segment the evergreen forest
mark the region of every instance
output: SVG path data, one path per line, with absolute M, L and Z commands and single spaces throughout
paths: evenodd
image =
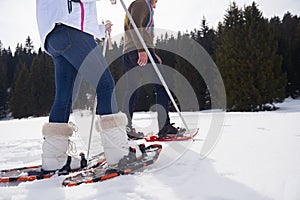
M 255 2 L 241 8 L 233 2 L 226 11 L 223 21 L 215 28 L 209 27 L 205 18 L 199 19 L 199 27 L 194 29 L 172 35 L 165 34 L 156 37 L 157 54 L 161 56 L 165 64 L 175 69 L 187 79 L 195 92 L 199 105 L 198 109 L 202 110 L 211 108 L 209 89 L 204 80 L 188 61 L 179 56 L 163 50 L 166 45 L 176 45 L 187 38 L 192 39 L 201 45 L 212 58 L 221 74 L 226 91 L 227 111 L 261 111 L 277 109 L 275 104 L 283 101 L 286 97 L 296 98 L 300 96 L 300 17 L 287 11 L 282 18 L 275 16 L 270 19 L 264 18 L 263 13 Z M 18 44 L 14 50 L 3 46 L 0 39 L 0 119 L 46 116 L 49 114 L 55 93 L 54 72 L 54 67 L 51 57 L 40 49 L 35 50 L 32 39 L 28 36 L 23 44 Z M 147 111 L 155 102 L 155 92 L 152 85 L 145 85 L 141 91 L 140 98 L 136 106 L 136 111 Z M 122 56 L 118 56 L 109 66 L 116 84 L 124 73 L 122 65 Z M 113 50 L 107 52 L 107 60 L 117 55 L 122 55 L 123 48 L 123 41 L 113 44 Z M 86 94 L 79 94 L 78 99 L 87 100 Z M 97 41 L 99 45 L 103 46 L 103 41 Z M 193 107 L 186 110 L 194 110 Z

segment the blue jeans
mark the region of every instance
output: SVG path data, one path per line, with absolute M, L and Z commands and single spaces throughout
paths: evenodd
M 169 112 L 169 98 L 156 73 L 154 69 L 149 60 L 147 65 L 142 67 L 138 66 L 137 62 L 138 60 L 138 51 L 134 50 L 124 54 L 123 59 L 125 69 L 127 78 L 127 91 L 123 103 L 122 110 L 127 116 L 129 122 L 128 125 L 132 126 L 132 120 L 134 108 L 139 95 L 140 87 L 144 84 L 153 84 L 156 92 L 156 104 L 162 106 L 160 107 L 157 106 L 158 121 L 159 131 L 163 128 L 165 124 L 170 124 L 170 119 L 168 114 Z M 154 53 L 152 49 L 149 49 L 152 56 L 155 62 L 159 64 L 159 62 Z M 162 69 L 161 71 L 162 75 L 163 73 Z
M 80 74 L 95 90 L 97 94 L 97 100 L 98 104 L 97 109 L 97 114 L 103 115 L 108 114 L 112 114 L 118 112 L 115 94 L 114 93 L 114 82 L 105 59 L 100 48 L 96 43 L 92 35 L 83 32 L 74 28 L 62 24 L 60 25 L 56 25 L 54 29 L 49 34 L 46 39 L 45 49 L 46 49 L 52 57 L 54 63 L 56 92 L 54 102 L 50 113 L 49 122 L 66 123 L 68 122 L 72 106 L 73 98 L 74 98 L 73 89 L 77 74 Z

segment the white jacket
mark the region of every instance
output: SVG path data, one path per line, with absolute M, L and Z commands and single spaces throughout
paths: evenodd
M 69 26 L 90 34 L 97 38 L 105 38 L 105 26 L 99 26 L 97 16 L 96 1 L 100 0 L 81 0 L 81 3 L 72 2 L 72 10 L 69 14 L 68 5 L 68 0 L 36 0 L 36 14 L 38 27 L 42 45 L 42 49 L 44 50 L 45 40 L 47 36 L 52 30 L 55 26 L 56 23 L 62 23 Z

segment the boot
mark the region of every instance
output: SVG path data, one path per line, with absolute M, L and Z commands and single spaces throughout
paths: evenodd
M 72 135 L 74 130 L 73 126 L 66 123 L 45 123 L 43 127 L 42 132 L 44 139 L 42 146 L 42 168 L 44 172 L 51 171 L 65 171 L 69 172 L 74 169 L 78 169 L 85 166 L 81 166 L 81 161 L 80 157 L 70 156 L 66 155 L 69 149 L 69 143 L 70 143 L 69 139 Z
M 141 132 L 137 132 L 135 128 L 132 127 L 132 125 L 127 125 L 126 128 L 127 136 L 131 139 L 142 139 L 144 138 L 144 134 Z
M 118 164 L 121 159 L 125 156 L 127 156 L 129 149 L 130 146 L 136 147 L 138 145 L 134 144 L 130 145 L 128 141 L 128 137 L 125 129 L 127 124 L 127 118 L 125 114 L 120 112 L 115 114 L 101 116 L 100 119 L 101 132 L 100 133 L 106 159 L 109 166 L 114 166 Z M 141 151 L 137 151 L 137 155 L 141 155 Z
M 170 124 L 171 123 L 166 123 L 168 124 L 165 124 L 163 128 L 160 130 L 158 134 L 159 138 L 174 137 L 178 135 L 183 134 L 186 130 L 183 128 L 176 127 L 178 128 L 173 127 L 174 123 Z

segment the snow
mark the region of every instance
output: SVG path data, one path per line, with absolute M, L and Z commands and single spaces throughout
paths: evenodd
M 267 200 L 300 200 L 300 125 L 300 100 L 287 99 L 284 103 L 276 105 L 281 109 L 271 112 L 239 113 L 225 113 L 221 136 L 211 153 L 204 159 L 199 155 L 206 138 L 213 114 L 209 112 L 182 113 L 190 126 L 199 126 L 200 131 L 194 142 L 184 142 L 162 143 L 164 148 L 158 161 L 143 173 L 118 177 L 107 181 L 67 188 L 61 186 L 62 177 L 54 177 L 50 179 L 24 183 L 14 186 L 0 185 L 0 200 L 12 199 L 16 200 L 23 199 L 70 199 L 74 200 L 89 199 L 95 199 L 161 200 L 169 199 L 176 200 Z M 42 142 L 41 132 L 42 124 L 48 121 L 47 117 L 16 120 L 0 121 L 1 138 L 0 143 L 0 169 L 15 167 L 40 163 L 41 146 Z M 135 113 L 134 120 L 138 130 L 153 131 L 150 127 L 155 127 L 155 113 Z M 80 130 L 80 134 L 84 135 L 83 132 L 89 132 L 89 128 L 83 126 L 83 121 L 91 119 L 87 113 L 74 113 L 73 118 Z M 172 113 L 171 120 L 180 125 L 180 121 L 176 113 Z M 77 145 L 84 150 L 84 144 L 74 137 Z

